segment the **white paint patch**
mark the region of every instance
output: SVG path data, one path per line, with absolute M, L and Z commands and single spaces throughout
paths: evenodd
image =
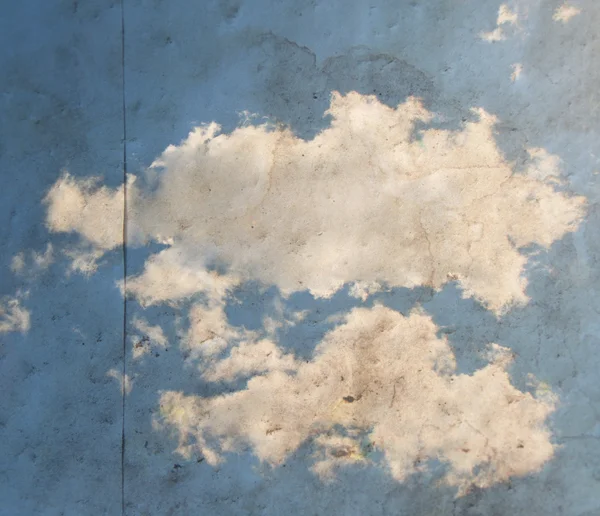
M 512 65 L 512 67 L 511 67 L 513 71 L 511 75 L 511 80 L 512 82 L 516 82 L 522 74 L 523 68 L 522 64 L 518 63 Z
M 212 302 L 208 306 L 201 304 L 194 305 L 191 309 L 189 314 L 190 328 L 186 339 L 182 344 L 182 352 L 193 360 L 200 359 L 201 367 L 205 367 L 209 362 L 210 358 L 216 355 L 228 346 L 228 342 L 241 338 L 240 332 L 229 325 L 224 310 L 224 304 L 221 300 L 220 302 Z
M 21 252 L 14 256 L 11 262 L 11 271 L 20 276 L 33 276 L 37 273 L 46 270 L 55 260 L 52 243 L 48 243 L 44 252 L 31 251 L 31 253 Z
M 89 276 L 97 272 L 98 266 L 98 262 L 106 252 L 106 250 L 101 248 L 90 247 L 84 244 L 83 246 L 76 246 L 75 248 L 63 250 L 64 256 L 70 260 L 70 266 L 67 274 L 77 273 Z
M 133 326 L 138 333 L 132 336 L 132 355 L 135 360 L 149 353 L 152 349 L 157 347 L 162 349 L 166 349 L 168 345 L 168 341 L 161 326 L 157 325 L 152 325 L 146 320 L 136 316 L 133 321 Z
M 147 261 L 142 275 L 128 278 L 127 288 L 129 293 L 137 297 L 142 305 L 146 306 L 166 302 L 176 302 L 202 291 L 216 299 L 223 297 L 228 290 L 237 284 L 235 277 L 222 275 L 214 271 L 206 270 L 206 263 L 202 256 L 194 257 L 189 257 L 184 249 L 170 248 L 150 257 Z
M 363 282 L 359 281 L 352 284 L 349 290 L 349 294 L 353 297 L 366 301 L 370 295 L 374 294 L 382 290 L 382 286 L 376 282 Z
M 208 365 L 203 372 L 202 376 L 209 381 L 216 382 L 223 381 L 230 382 L 240 377 L 252 376 L 277 371 L 294 373 L 298 367 L 293 355 L 284 355 L 275 343 L 269 340 L 264 339 L 255 342 L 249 341 L 244 341 L 232 348 L 230 355 L 223 359 Z

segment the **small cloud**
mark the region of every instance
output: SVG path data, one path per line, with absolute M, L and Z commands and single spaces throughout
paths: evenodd
M 46 252 L 42 253 L 33 252 L 32 255 L 34 264 L 38 270 L 43 270 L 48 268 L 53 261 L 53 248 L 52 244 L 48 243 L 47 245 Z
M 113 368 L 108 371 L 107 376 L 114 378 L 118 381 L 122 392 L 128 395 L 131 391 L 133 383 L 131 379 L 128 375 L 123 376 L 123 373 Z
M 507 4 L 502 4 L 499 9 L 497 21 L 497 25 L 499 26 L 504 24 L 515 25 L 517 24 L 518 18 L 517 14 L 509 8 Z
M 207 380 L 213 382 L 230 382 L 240 377 L 261 374 L 271 371 L 294 371 L 298 368 L 293 355 L 284 355 L 274 342 L 264 339 L 257 342 L 243 342 L 233 348 L 229 356 L 217 362 L 201 374 Z
M 481 32 L 480 37 L 486 41 L 491 42 L 495 42 L 505 40 L 506 38 L 501 28 L 496 28 L 495 30 L 488 32 Z
M 16 274 L 21 274 L 25 267 L 25 257 L 23 252 L 21 252 L 16 255 L 13 258 L 11 262 L 11 271 Z
M 136 359 L 150 352 L 152 348 L 157 347 L 164 349 L 168 346 L 168 341 L 161 326 L 148 324 L 148 321 L 142 318 L 136 317 L 133 322 L 133 325 L 139 334 L 132 336 L 133 343 L 132 354 L 133 358 Z
M 525 172 L 530 177 L 538 181 L 543 182 L 551 181 L 555 182 L 559 181 L 561 174 L 561 164 L 560 159 L 558 156 L 551 154 L 543 148 L 529 148 L 527 151 L 529 158 Z
M 577 15 L 581 13 L 581 9 L 578 8 L 566 3 L 555 10 L 553 17 L 553 21 L 558 22 L 567 23 L 570 19 Z
M 485 354 L 486 358 L 489 362 L 503 367 L 504 368 L 508 367 L 514 360 L 514 356 L 513 352 L 509 348 L 493 343 L 489 345 L 487 350 Z
M 237 283 L 235 277 L 222 275 L 215 271 L 207 270 L 205 261 L 174 248 L 170 248 L 162 251 L 152 256 L 147 260 L 142 274 L 127 279 L 127 293 L 135 296 L 144 307 L 163 302 L 176 302 L 190 297 L 198 293 L 204 293 L 214 300 L 221 299 L 229 289 L 233 288 Z
M 28 331 L 30 327 L 30 315 L 29 311 L 20 306 L 20 302 L 18 298 L 5 298 L 0 301 L 0 334 L 11 332 L 19 332 L 24 333 Z
M 48 243 L 44 252 L 39 252 L 33 251 L 29 253 L 21 252 L 14 256 L 11 263 L 11 268 L 12 272 L 20 276 L 29 275 L 33 275 L 46 269 L 53 263 L 54 259 L 53 247 L 52 244 Z
M 511 75 L 511 80 L 512 82 L 516 82 L 519 78 L 523 70 L 523 67 L 521 63 L 516 63 L 511 66 L 511 67 L 513 71 Z
M 214 304 L 243 279 L 276 286 L 284 297 L 298 290 L 308 290 L 313 296 L 327 298 L 347 283 L 382 284 L 412 288 L 420 284 L 437 288 L 457 277 L 467 295 L 477 297 L 498 313 L 509 305 L 527 302 L 526 280 L 521 273 L 527 259 L 518 248 L 534 243 L 545 247 L 576 228 L 584 211 L 585 198 L 565 195 L 547 183 L 514 172 L 495 143 L 496 118 L 482 109 L 472 109 L 477 118 L 455 130 L 423 129 L 417 142 L 412 138 L 417 124 L 434 118 L 413 96 L 393 109 L 369 95 L 332 93 L 330 103 L 331 126 L 307 142 L 287 129 L 266 124 L 242 126 L 225 135 L 215 123 L 195 129 L 179 146 L 170 145 L 152 166 L 161 170 L 151 194 L 133 185 L 129 190 L 131 214 L 130 228 L 136 242 L 162 242 L 170 247 L 147 259 L 143 273 L 127 279 L 128 294 L 134 295 L 145 306 L 166 302 L 174 304 L 198 295 Z M 48 194 L 48 224 L 54 231 L 78 231 L 94 253 L 101 254 L 121 243 L 122 189 L 98 188 L 94 182 L 75 180 L 66 174 Z M 99 255 L 81 253 L 73 258 L 73 266 L 92 273 Z M 502 29 L 517 24 L 516 14 L 505 6 L 499 10 L 498 23 Z M 357 285 L 352 293 L 363 298 L 374 288 Z M 480 223 L 486 231 L 470 231 Z
M 67 249 L 62 252 L 66 257 L 70 258 L 71 262 L 69 269 L 69 273 L 78 273 L 88 277 L 97 271 L 98 265 L 98 261 L 101 259 L 105 252 L 104 250 L 87 246 L 82 247 L 84 248 Z
M 189 314 L 190 328 L 181 346 L 184 355 L 192 360 L 198 360 L 202 369 L 206 369 L 219 354 L 233 343 L 248 340 L 245 332 L 231 326 L 228 321 L 225 313 L 223 300 L 212 301 L 207 305 L 200 303 L 192 306 Z
M 502 4 L 499 9 L 496 24 L 496 28 L 492 31 L 480 33 L 480 38 L 489 42 L 494 42 L 501 41 L 506 39 L 505 26 L 516 26 L 518 23 L 518 15 L 509 8 L 507 4 Z

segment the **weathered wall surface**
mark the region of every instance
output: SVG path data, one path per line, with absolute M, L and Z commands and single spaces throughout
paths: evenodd
M 106 185 L 113 188 L 122 181 L 122 143 L 120 11 L 106 2 L 94 2 L 78 10 L 69 2 L 45 2 L 28 1 L 4 4 L 0 18 L 0 171 L 2 182 L 0 189 L 0 511 L 1 515 L 65 514 L 117 514 L 120 510 L 121 395 L 118 382 L 106 374 L 122 367 L 122 298 L 113 283 L 122 277 L 122 260 L 118 252 L 105 256 L 93 276 L 79 274 L 73 235 L 51 232 L 46 225 L 47 209 L 44 198 L 65 168 L 78 180 L 101 174 Z M 123 205 L 115 205 L 107 224 L 118 228 L 123 216 Z
M 599 313 L 598 152 L 599 8 L 593 2 L 521 1 L 348 2 L 127 1 L 14 6 L 3 24 L 3 117 L 0 162 L 7 187 L 2 190 L 2 296 L 0 312 L 2 472 L 5 514 L 345 514 L 557 514 L 580 516 L 600 513 Z

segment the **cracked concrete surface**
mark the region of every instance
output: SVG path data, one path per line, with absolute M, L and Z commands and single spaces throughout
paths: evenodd
M 0 356 L 1 514 L 221 514 L 600 515 L 600 433 L 598 225 L 598 103 L 600 10 L 592 0 L 560 1 L 302 2 L 100 0 L 46 3 L 30 0 L 7 7 L 0 23 L 2 46 L 0 161 L 6 182 L 1 197 Z

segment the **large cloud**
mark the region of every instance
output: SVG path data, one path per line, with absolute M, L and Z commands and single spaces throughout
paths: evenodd
M 310 362 L 298 361 L 289 355 L 282 355 L 276 346 L 267 340 L 250 340 L 235 347 L 229 356 L 215 362 L 203 361 L 204 377 L 213 381 L 231 381 L 239 376 L 256 375 L 250 379 L 246 389 L 230 394 L 208 398 L 165 391 L 161 397 L 161 423 L 175 430 L 179 440 L 179 452 L 185 456 L 200 453 L 212 464 L 219 463 L 226 452 L 239 452 L 250 448 L 260 460 L 276 467 L 306 442 L 313 454 L 315 473 L 326 479 L 337 467 L 357 460 L 371 461 L 374 452 L 382 452 L 393 476 L 400 481 L 413 473 L 425 470 L 428 459 L 438 459 L 447 466 L 445 481 L 463 491 L 471 485 L 485 487 L 513 476 L 536 472 L 553 454 L 553 447 L 544 424 L 555 403 L 549 398 L 537 398 L 513 388 L 505 369 L 512 359 L 508 350 L 495 345 L 490 348 L 490 364 L 470 375 L 456 373 L 453 353 L 447 341 L 436 336 L 436 327 L 428 317 L 415 312 L 407 317 L 377 305 L 372 309 L 356 309 L 348 315 L 344 324 L 327 334 Z M 215 327 L 212 321 L 197 319 L 191 331 L 199 337 L 202 327 Z M 207 339 L 195 340 L 196 349 L 213 350 L 207 334 Z M 218 331 L 223 334 L 228 331 L 224 322 Z
M 269 125 L 245 126 L 223 135 L 216 123 L 194 130 L 181 145 L 168 147 L 141 179 L 129 182 L 129 246 L 158 241 L 168 247 L 148 259 L 141 274 L 127 279 L 128 290 L 144 305 L 179 302 L 202 292 L 189 312 L 190 330 L 180 347 L 188 364 L 194 364 L 205 382 L 225 383 L 250 378 L 246 389 L 208 399 L 167 390 L 161 395 L 162 422 L 176 431 L 183 455 L 199 450 L 212 464 L 222 461 L 223 453 L 250 448 L 260 460 L 276 466 L 305 443 L 312 450 L 314 472 L 325 478 L 346 461 L 373 460 L 372 450 L 381 451 L 393 476 L 400 481 L 425 468 L 429 459 L 440 459 L 447 467 L 445 481 L 463 491 L 470 485 L 484 486 L 538 470 L 554 453 L 545 421 L 555 405 L 553 400 L 533 397 L 512 387 L 507 372 L 508 350 L 493 345 L 489 364 L 471 375 L 457 374 L 451 349 L 430 319 L 414 310 L 408 317 L 382 307 L 353 310 L 322 341 L 308 363 L 282 350 L 275 330 L 296 320 L 263 320 L 263 332 L 254 333 L 230 325 L 224 310 L 232 288 L 248 279 L 275 286 L 285 295 L 303 289 L 325 298 L 347 283 L 352 283 L 351 294 L 364 300 L 382 285 L 411 287 L 426 285 L 439 289 L 450 277 L 496 312 L 527 300 L 522 272 L 527 258 L 522 248 L 532 244 L 545 248 L 575 228 L 583 212 L 583 200 L 560 191 L 560 161 L 542 149 L 529 149 L 531 160 L 518 175 L 497 149 L 493 135 L 495 119 L 480 109 L 477 122 L 465 123 L 461 130 L 419 129 L 435 118 L 413 97 L 393 110 L 370 96 L 332 94 L 331 102 L 332 125 L 308 142 L 296 137 L 289 129 Z M 64 175 L 48 194 L 48 226 L 55 231 L 77 231 L 96 254 L 121 245 L 119 218 L 122 214 L 123 188 L 112 190 Z M 163 332 L 140 320 L 135 325 L 148 341 L 150 331 L 164 341 Z M 143 359 L 142 345 L 133 358 Z
M 185 252 L 219 258 L 235 273 L 278 285 L 285 293 L 304 288 L 325 297 L 349 281 L 380 281 L 408 287 L 426 284 L 439 288 L 449 276 L 458 278 L 466 290 L 482 298 L 494 309 L 525 298 L 521 273 L 525 260 L 518 248 L 532 243 L 547 246 L 573 228 L 580 215 L 581 199 L 567 197 L 536 176 L 516 175 L 498 152 L 493 135 L 494 119 L 480 110 L 480 120 L 457 132 L 429 129 L 414 137 L 416 124 L 433 118 L 414 98 L 392 110 L 369 96 L 333 94 L 331 104 L 332 126 L 310 141 L 301 140 L 285 129 L 273 129 L 266 126 L 237 128 L 231 135 L 219 134 L 216 124 L 194 131 L 182 145 L 169 147 L 153 166 L 160 170 L 157 190 L 150 196 L 139 195 L 135 220 L 139 236 L 171 242 Z
M 516 175 L 497 149 L 493 134 L 495 119 L 479 109 L 479 122 L 466 123 L 460 131 L 416 130 L 416 126 L 434 117 L 412 98 L 392 110 L 372 97 L 351 93 L 345 96 L 334 93 L 331 100 L 332 125 L 310 141 L 299 139 L 288 130 L 267 125 L 241 127 L 228 134 L 220 134 L 216 123 L 194 130 L 181 145 L 168 147 L 147 173 L 153 188 L 131 187 L 130 233 L 133 246 L 154 239 L 173 246 L 177 253 L 155 259 L 145 276 L 155 283 L 158 264 L 192 264 L 193 268 L 219 263 L 238 279 L 255 279 L 278 286 L 285 294 L 304 288 L 319 296 L 328 296 L 346 282 L 378 282 L 407 287 L 426 285 L 438 288 L 450 278 L 459 280 L 467 293 L 476 296 L 497 311 L 511 303 L 526 301 L 525 284 L 521 275 L 526 259 L 519 248 L 533 243 L 546 247 L 575 227 L 582 213 L 582 199 L 558 192 L 550 180 L 560 175 L 557 160 L 545 159 L 543 173 L 535 169 L 536 157 L 527 173 Z M 120 217 L 121 191 L 95 190 L 68 177 L 63 179 L 50 191 L 48 223 L 53 230 L 76 231 L 103 250 L 119 244 L 120 236 L 98 222 Z M 131 283 L 142 294 L 144 276 Z

